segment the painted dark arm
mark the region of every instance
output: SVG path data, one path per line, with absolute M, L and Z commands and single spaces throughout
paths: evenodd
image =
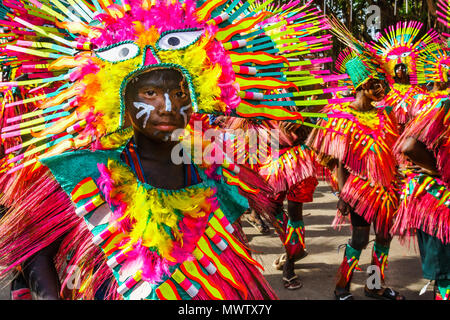
M 349 174 L 348 170 L 347 170 L 344 165 L 340 160 L 337 167 L 337 178 L 338 182 L 339 192 L 341 192 L 348 178 Z
M 401 152 L 407 157 L 416 165 L 426 170 L 426 173 L 433 175 L 440 175 L 437 168 L 436 159 L 432 152 L 429 150 L 427 148 L 423 143 L 412 137 L 408 137 L 405 141 L 401 148 Z
M 347 180 L 349 176 L 349 172 L 341 161 L 339 161 L 339 163 L 337 167 L 337 176 L 339 192 L 343 192 L 342 191 Z M 339 200 L 337 204 L 337 208 L 341 213 L 344 216 L 349 214 L 352 209 L 351 206 L 339 197 Z

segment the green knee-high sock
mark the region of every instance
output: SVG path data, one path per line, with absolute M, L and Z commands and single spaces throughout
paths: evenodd
M 387 266 L 388 260 L 389 251 L 390 247 L 388 246 L 383 246 L 376 242 L 375 242 L 373 247 L 372 254 L 372 265 L 376 265 L 380 270 L 381 282 L 384 283 L 385 277 L 385 270 Z
M 352 277 L 355 269 L 358 265 L 359 259 L 362 251 L 355 249 L 348 244 L 347 244 L 343 260 L 338 270 L 338 275 L 337 286 L 342 288 L 346 288 L 346 290 L 349 290 Z
M 450 298 L 450 280 L 446 279 L 442 280 L 436 280 L 437 291 L 435 299 L 438 300 L 447 300 L 447 302 Z

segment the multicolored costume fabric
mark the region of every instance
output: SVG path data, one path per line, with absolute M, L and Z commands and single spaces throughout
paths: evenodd
M 407 162 L 401 151 L 406 141 L 412 138 L 426 147 L 436 161 L 437 177 L 424 173 L 418 173 L 412 170 L 406 170 L 406 177 L 403 187 L 397 221 L 393 227 L 392 232 L 403 237 L 417 236 L 421 257 L 423 274 L 424 278 L 435 280 L 435 300 L 450 300 L 450 188 L 450 168 L 448 164 L 450 140 L 449 130 L 450 118 L 450 100 L 447 90 L 433 92 L 425 96 L 418 102 L 417 115 L 406 128 L 398 141 L 394 151 L 401 161 Z M 448 84 L 449 60 L 447 52 L 448 48 L 445 44 L 443 47 L 433 47 L 428 49 L 427 59 L 422 60 L 425 80 L 438 85 Z M 442 9 L 443 0 L 438 5 Z
M 273 187 L 275 200 L 278 204 L 281 209 L 285 200 L 300 203 L 313 202 L 313 195 L 318 183 L 315 170 L 317 167 L 313 152 L 303 144 L 306 137 L 304 130 L 298 137 L 298 132 L 292 132 L 285 134 L 280 130 L 280 145 L 282 148 L 278 157 L 275 160 L 273 157 L 259 168 L 260 175 L 265 178 L 269 185 Z M 276 217 L 278 224 L 275 229 L 278 233 L 280 238 L 286 249 L 288 257 L 296 257 L 305 247 L 305 227 L 303 221 L 292 221 L 286 217 L 282 209 Z
M 407 123 L 411 120 L 413 116 L 416 102 L 419 95 L 425 94 L 424 90 L 419 86 L 395 83 L 391 85 L 391 89 L 383 101 L 380 105 L 381 106 L 385 105 L 393 107 L 393 110 L 398 123 L 403 125 Z
M 56 240 L 62 241 L 56 259 L 56 268 L 62 276 L 62 291 L 78 266 L 82 286 L 73 292 L 73 299 L 92 299 L 103 284 L 109 285 L 105 298 L 121 299 L 275 299 L 275 295 L 256 267 L 261 267 L 234 236 L 232 224 L 248 206 L 248 201 L 239 194 L 263 194 L 244 181 L 245 170 L 229 162 L 219 166 L 196 168 L 202 181 L 180 190 L 157 189 L 141 180 L 135 166 L 128 166 L 121 158 L 134 132 L 124 126 L 125 110 L 124 101 L 125 87 L 138 76 L 153 69 L 174 69 L 180 71 L 188 82 L 192 107 L 195 113 L 210 113 L 302 122 L 304 117 L 321 115 L 286 111 L 283 106 L 296 104 L 284 99 L 295 94 L 263 94 L 268 90 L 321 83 L 346 77 L 285 72 L 284 68 L 328 62 L 330 57 L 289 63 L 289 57 L 329 50 L 329 39 L 318 34 L 327 27 L 317 10 L 308 4 L 299 7 L 300 1 L 289 2 L 273 12 L 263 10 L 270 1 L 247 11 L 252 2 L 228 1 L 182 1 L 129 0 L 117 2 L 76 0 L 70 3 L 73 11 L 58 1 L 34 0 L 29 3 L 7 0 L 2 2 L 3 24 L 7 29 L 1 55 L 30 63 L 30 80 L 1 82 L 0 86 L 12 88 L 28 85 L 50 85 L 54 91 L 35 98 L 37 109 L 9 120 L 8 138 L 27 135 L 27 143 L 18 144 L 13 157 L 8 160 L 10 180 L 0 201 L 11 206 L 0 226 L 0 265 L 4 274 Z M 277 16 L 278 26 L 263 22 L 271 16 Z M 281 71 L 271 75 L 264 70 L 277 68 Z M 268 33 L 282 26 L 283 32 Z
M 448 94 L 438 93 L 435 95 L 431 94 L 424 104 L 424 110 L 406 128 L 396 146 L 395 151 L 400 158 L 400 148 L 407 138 L 412 137 L 425 144 L 437 159 L 437 167 L 442 176 L 438 178 L 410 172 L 402 192 L 402 200 L 397 223 L 394 229 L 402 234 L 407 233 L 414 229 L 420 229 L 427 233 L 437 237 L 444 243 L 448 243 L 450 239 L 450 230 L 448 226 L 450 215 L 450 196 L 449 185 L 450 181 L 448 156 L 450 151 L 449 131 L 450 117 L 449 111 L 450 107 Z
M 398 206 L 396 170 L 396 162 L 392 154 L 392 148 L 398 136 L 395 120 L 390 117 L 385 109 L 376 109 L 371 111 L 363 112 L 351 108 L 350 103 L 342 104 L 328 105 L 323 112 L 332 113 L 339 118 L 331 121 L 320 120 L 319 124 L 334 132 L 330 133 L 315 128 L 306 143 L 316 152 L 319 161 L 325 165 L 332 159 L 341 161 L 350 174 L 340 196 L 355 209 L 356 213 L 363 217 L 368 222 L 375 222 L 376 231 L 387 234 Z M 334 223 L 339 225 L 341 219 L 338 215 Z

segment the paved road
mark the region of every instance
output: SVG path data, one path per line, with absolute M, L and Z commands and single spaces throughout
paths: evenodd
M 306 258 L 296 263 L 296 271 L 303 283 L 303 287 L 298 290 L 290 291 L 284 289 L 281 279 L 281 271 L 276 270 L 272 265 L 273 260 L 279 256 L 283 251 L 280 240 L 273 232 L 268 235 L 262 235 L 245 221 L 243 223 L 244 231 L 247 235 L 256 258 L 265 268 L 264 274 L 281 299 L 288 300 L 326 300 L 333 299 L 334 277 L 343 256 L 343 251 L 337 252 L 337 246 L 346 243 L 350 236 L 350 225 L 345 225 L 340 231 L 334 230 L 331 226 L 335 213 L 336 199 L 324 183 L 320 183 L 316 190 L 314 203 L 304 205 L 304 219 L 306 226 L 306 243 L 309 254 Z M 410 250 L 399 244 L 398 240 L 394 239 L 391 248 L 389 267 L 386 274 L 388 284 L 405 295 L 407 299 L 412 300 L 416 299 L 425 300 L 432 299 L 432 291 L 427 291 L 422 297 L 418 294 L 427 281 L 421 278 L 420 258 L 412 243 Z M 352 288 L 356 299 L 367 299 L 363 293 L 363 289 L 366 277 L 365 272 L 355 272 Z M 370 258 L 372 243 L 361 255 L 360 268 L 365 271 L 370 264 Z M 9 288 L 6 282 L 0 282 L 0 300 L 9 300 Z
M 324 300 L 335 299 L 333 294 L 335 274 L 342 260 L 344 251 L 337 252 L 338 245 L 347 243 L 351 235 L 350 226 L 345 224 L 340 231 L 334 229 L 331 225 L 335 215 L 337 198 L 331 194 L 328 186 L 321 182 L 315 192 L 314 203 L 304 204 L 304 219 L 306 230 L 306 244 L 309 255 L 302 260 L 296 263 L 296 272 L 303 283 L 303 287 L 294 291 L 284 289 L 281 278 L 281 271 L 276 270 L 271 264 L 283 251 L 279 237 L 273 232 L 269 235 L 262 235 L 247 222 L 243 222 L 244 230 L 250 242 L 251 248 L 257 252 L 253 255 L 265 268 L 264 274 L 281 299 L 288 300 Z M 408 300 L 427 300 L 432 298 L 431 285 L 425 295 L 419 296 L 420 289 L 428 282 L 421 275 L 420 258 L 418 248 L 414 249 L 415 242 L 411 242 L 411 248 L 409 249 L 399 243 L 398 239 L 394 238 L 390 249 L 389 264 L 386 273 L 386 280 L 388 285 L 405 295 Z M 356 299 L 369 299 L 364 296 L 363 290 L 366 279 L 366 271 L 371 261 L 371 250 L 374 243 L 370 243 L 367 248 L 361 253 L 360 266 L 363 271 L 356 272 L 352 284 L 352 290 Z M 373 232 L 370 239 L 374 239 Z

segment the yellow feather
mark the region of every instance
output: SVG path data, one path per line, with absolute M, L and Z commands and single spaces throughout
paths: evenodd
M 140 241 L 147 247 L 156 247 L 160 255 L 170 261 L 174 260 L 170 254 L 173 247 L 173 240 L 182 241 L 182 235 L 178 227 L 178 222 L 185 216 L 190 216 L 194 218 L 202 217 L 211 212 L 211 207 L 206 200 L 214 195 L 214 191 L 208 188 L 203 190 L 193 189 L 180 190 L 176 192 L 163 193 L 156 189 L 146 190 L 142 185 L 138 185 L 136 178 L 130 169 L 111 159 L 108 163 L 108 167 L 111 173 L 111 178 L 115 184 L 114 192 L 111 196 L 122 193 L 125 199 L 130 199 L 127 203 L 127 209 L 122 219 L 128 218 L 132 223 L 132 229 L 129 235 L 129 241 L 121 247 L 135 244 Z

